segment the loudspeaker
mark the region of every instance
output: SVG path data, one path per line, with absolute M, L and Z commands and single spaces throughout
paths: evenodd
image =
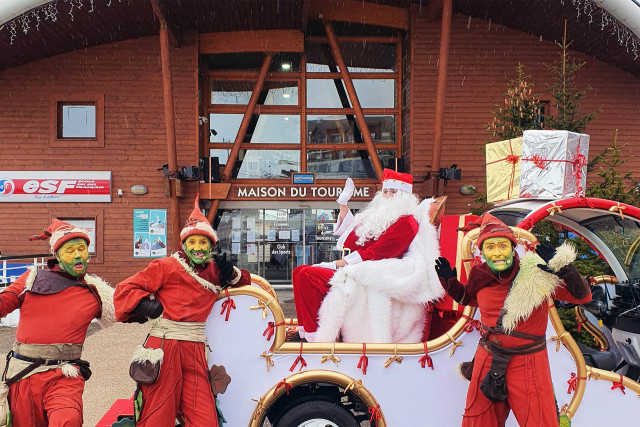
M 199 162 L 200 168 L 202 172 L 202 181 L 206 183 L 220 183 L 220 174 L 219 157 L 202 157 Z

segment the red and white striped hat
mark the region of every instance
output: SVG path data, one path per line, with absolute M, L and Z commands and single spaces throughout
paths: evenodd
M 409 174 L 397 172 L 390 169 L 385 168 L 383 172 L 382 189 L 387 189 L 385 188 L 400 190 L 408 193 L 412 193 L 413 176 Z
M 181 243 L 188 237 L 192 235 L 203 235 L 209 237 L 211 240 L 211 244 L 214 245 L 218 240 L 217 235 L 207 218 L 203 215 L 199 205 L 199 194 L 197 194 L 195 199 L 194 208 L 190 216 L 180 234 Z
M 39 235 L 35 235 L 30 238 L 30 240 L 45 240 L 49 239 L 50 243 L 51 252 L 54 253 L 67 241 L 77 238 L 83 238 L 89 245 L 90 239 L 87 233 L 83 230 L 61 220 L 54 218 L 50 226 Z

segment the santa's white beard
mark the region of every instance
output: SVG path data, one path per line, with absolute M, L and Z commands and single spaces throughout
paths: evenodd
M 392 197 L 388 198 L 384 198 L 381 192 L 377 193 L 367 207 L 355 216 L 355 221 L 356 225 L 355 232 L 358 237 L 357 244 L 362 246 L 366 241 L 379 238 L 384 232 L 402 216 L 408 215 L 412 214 L 414 209 L 419 205 L 419 200 L 415 195 L 403 191 L 399 191 Z

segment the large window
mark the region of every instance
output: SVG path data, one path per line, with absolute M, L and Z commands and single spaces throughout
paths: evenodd
M 236 179 L 289 179 L 292 172 L 315 172 L 318 179 L 342 179 L 349 177 L 364 179 L 375 179 L 375 173 L 365 141 L 370 135 L 383 166 L 393 167 L 401 147 L 400 98 L 401 91 L 400 66 L 400 37 L 383 35 L 373 41 L 360 37 L 338 37 L 339 47 L 365 118 L 367 134 L 356 118 L 356 110 L 326 37 L 311 36 L 307 38 L 304 53 L 280 53 L 273 56 L 263 86 L 257 95 L 254 113 L 245 120 L 245 112 L 249 104 L 266 54 L 258 52 L 229 53 L 204 55 L 202 62 L 207 68 L 203 85 L 210 92 L 205 95 L 204 113 L 208 123 L 203 134 L 204 155 L 218 157 L 220 165 L 225 165 L 236 140 L 240 137 L 240 150 L 234 165 L 232 177 Z

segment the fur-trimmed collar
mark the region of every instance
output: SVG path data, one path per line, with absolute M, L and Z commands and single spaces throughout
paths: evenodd
M 198 275 L 196 271 L 181 257 L 179 253 L 175 253 L 170 256 L 183 267 L 184 271 L 188 274 L 197 282 L 204 288 L 211 291 L 215 293 L 218 293 L 223 289 L 219 286 L 215 285 Z
M 506 333 L 515 330 L 519 322 L 526 321 L 533 311 L 551 297 L 555 290 L 560 284 L 559 276 L 541 270 L 537 265 L 545 262 L 535 253 L 529 253 L 520 260 L 520 269 L 505 300 L 504 307 L 506 313 L 503 317 L 502 325 Z M 554 271 L 558 271 L 575 260 L 576 254 L 574 247 L 570 243 L 566 242 L 558 248 L 555 256 L 547 263 Z

